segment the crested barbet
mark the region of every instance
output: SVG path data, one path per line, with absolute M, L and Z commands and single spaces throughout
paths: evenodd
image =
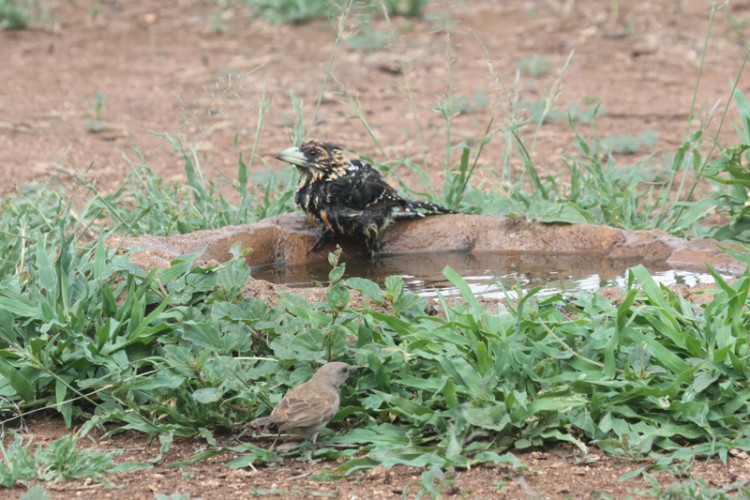
M 432 203 L 407 199 L 403 197 L 385 181 L 380 172 L 361 159 L 350 158 L 341 147 L 316 141 L 308 141 L 297 147 L 290 147 L 280 152 L 276 158 L 293 165 L 299 170 L 301 176 L 295 195 L 295 202 L 315 224 L 322 225 L 322 233 L 310 250 L 318 250 L 328 241 L 340 235 L 362 238 L 368 252 L 373 256 L 379 250 L 381 237 L 394 220 L 393 211 L 399 208 L 403 213 L 418 217 L 428 214 L 454 214 L 458 212 Z

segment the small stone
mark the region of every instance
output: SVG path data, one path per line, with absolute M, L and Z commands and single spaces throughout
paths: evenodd
M 648 35 L 650 36 L 645 36 L 635 41 L 630 51 L 633 58 L 636 58 L 641 56 L 653 54 L 657 52 L 659 48 L 658 39 L 652 35 Z

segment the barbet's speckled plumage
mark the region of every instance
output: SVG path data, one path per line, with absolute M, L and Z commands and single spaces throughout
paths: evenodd
M 393 210 L 397 209 L 419 216 L 424 216 L 418 209 L 431 213 L 458 213 L 432 203 L 406 199 L 387 183 L 380 173 L 368 163 L 360 159 L 349 159 L 342 148 L 327 143 L 308 141 L 297 147 L 291 147 L 279 153 L 276 157 L 297 167 L 301 176 L 294 200 L 312 221 L 323 226 L 323 232 L 311 250 L 318 250 L 329 240 L 339 235 L 362 237 L 367 249 L 372 256 L 379 248 L 380 240 L 385 231 L 393 222 Z

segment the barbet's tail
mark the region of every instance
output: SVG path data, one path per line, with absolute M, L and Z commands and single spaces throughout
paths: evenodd
M 429 202 L 412 200 L 406 200 L 405 211 L 412 212 L 422 215 L 437 214 L 459 214 L 460 212 Z M 423 214 L 416 211 L 421 210 L 427 212 L 427 214 Z

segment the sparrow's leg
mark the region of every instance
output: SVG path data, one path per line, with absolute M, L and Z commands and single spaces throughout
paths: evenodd
M 274 450 L 277 442 L 280 436 L 281 432 L 279 432 L 281 431 L 277 432 L 276 436 L 269 450 L 272 451 Z

